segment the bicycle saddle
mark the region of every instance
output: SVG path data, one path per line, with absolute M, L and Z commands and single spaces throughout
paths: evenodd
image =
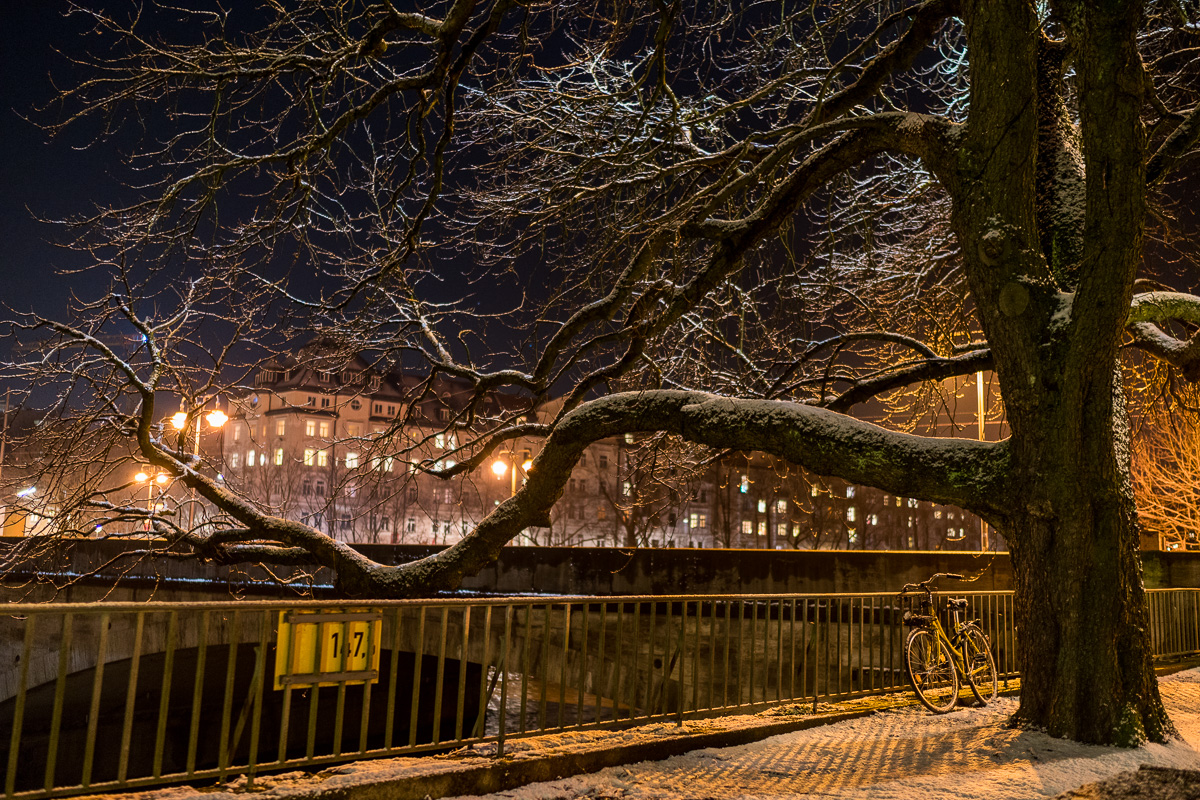
M 967 606 L 967 602 L 966 598 L 947 598 L 947 605 L 949 609 L 965 609 Z

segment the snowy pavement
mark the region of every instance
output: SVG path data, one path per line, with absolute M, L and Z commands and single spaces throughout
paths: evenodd
M 964 708 L 938 717 L 919 707 L 894 708 L 866 717 L 774 737 L 748 745 L 698 750 L 661 761 L 635 764 L 477 797 L 493 800 L 572 800 L 579 798 L 646 800 L 685 798 L 732 800 L 769 797 L 994 800 L 1051 796 L 1147 764 L 1200 771 L 1200 668 L 1161 679 L 1164 701 L 1184 740 L 1132 749 L 1091 746 L 1055 739 L 1040 733 L 1006 729 L 1004 722 L 1017 706 L 1017 700 L 1003 697 L 984 709 Z

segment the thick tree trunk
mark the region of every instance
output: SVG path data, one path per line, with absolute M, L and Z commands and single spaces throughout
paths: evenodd
M 1014 426 L 1020 473 L 1014 483 L 1021 511 L 1008 520 L 1016 593 L 1016 609 L 1022 685 L 1019 721 L 1045 728 L 1049 734 L 1081 741 L 1133 746 L 1147 739 L 1161 741 L 1174 730 L 1161 702 L 1152 666 L 1136 517 L 1130 484 L 1126 423 L 1117 385 L 1099 373 L 1092 389 L 1075 408 L 1048 402 Z

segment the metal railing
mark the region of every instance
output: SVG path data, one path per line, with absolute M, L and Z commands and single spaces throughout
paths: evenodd
M 500 755 L 508 738 L 592 726 L 625 726 L 653 720 L 749 711 L 784 702 L 817 702 L 908 689 L 902 670 L 903 605 L 894 593 L 843 595 L 621 597 L 347 602 L 268 602 L 10 605 L 0 621 L 0 763 L 6 800 L 67 795 L 179 782 L 197 782 L 364 758 L 451 749 L 472 743 L 495 742 Z M 1150 592 L 1155 653 L 1175 656 L 1200 650 L 1200 592 L 1195 589 Z M 991 639 L 1002 679 L 1017 674 L 1012 598 L 1009 592 L 949 593 L 969 599 L 968 617 L 979 619 Z

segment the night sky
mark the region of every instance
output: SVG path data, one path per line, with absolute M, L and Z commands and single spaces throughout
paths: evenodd
M 91 149 L 79 149 L 93 138 L 84 125 L 53 141 L 25 117 L 53 122 L 57 112 L 37 110 L 54 98 L 55 88 L 50 76 L 70 82 L 72 67 L 54 48 L 68 51 L 79 48 L 86 26 L 83 18 L 62 16 L 67 4 L 58 0 L 38 0 L 32 3 L 5 3 L 0 64 L 4 93 L 0 108 L 4 120 L 0 125 L 0 252 L 0 302 L 20 312 L 34 309 L 52 315 L 61 314 L 68 281 L 53 274 L 56 268 L 82 267 L 85 258 L 50 243 L 65 238 L 62 229 L 35 221 L 34 216 L 55 218 L 87 212 L 93 200 L 112 196 L 116 187 L 107 172 L 119 155 L 115 146 L 104 142 Z

